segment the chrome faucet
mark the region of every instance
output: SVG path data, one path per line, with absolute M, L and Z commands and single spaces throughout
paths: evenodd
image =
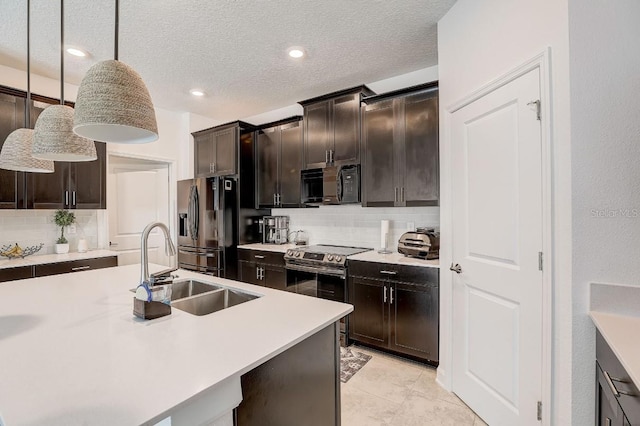
M 169 230 L 167 226 L 160 222 L 152 222 L 145 227 L 142 233 L 141 240 L 141 273 L 140 284 L 146 283 L 150 286 L 162 283 L 171 283 L 175 277 L 170 274 L 177 269 L 176 254 L 176 249 L 174 244 L 171 239 Z M 158 226 L 164 233 L 165 237 L 165 251 L 168 256 L 174 256 L 173 267 L 150 275 L 148 267 L 148 238 L 151 231 Z

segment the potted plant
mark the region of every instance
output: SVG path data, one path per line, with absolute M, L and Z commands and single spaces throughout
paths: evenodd
M 69 245 L 67 240 L 64 235 L 64 231 L 65 227 L 69 226 L 75 222 L 75 217 L 74 213 L 62 209 L 55 212 L 54 221 L 57 226 L 61 227 L 61 236 L 57 239 L 55 249 L 56 254 L 63 254 L 69 252 Z

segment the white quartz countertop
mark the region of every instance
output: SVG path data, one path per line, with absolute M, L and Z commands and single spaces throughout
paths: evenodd
M 236 246 L 240 249 L 258 250 L 276 252 L 280 252 L 284 254 L 289 249 L 297 248 L 302 246 L 298 246 L 294 244 L 271 244 L 255 243 Z
M 139 282 L 139 265 L 124 266 L 8 282 L 0 285 L 0 414 L 7 425 L 121 425 L 152 424 L 170 415 L 173 408 L 179 409 L 226 379 L 238 377 L 332 323 L 352 311 L 351 305 L 279 291 L 181 270 L 176 271 L 180 278 L 193 278 L 262 295 L 257 299 L 205 316 L 195 316 L 174 308 L 171 315 L 150 321 L 141 320 L 133 316 L 133 294 L 129 290 Z M 151 265 L 152 272 L 163 267 Z
M 640 339 L 636 339 L 640 325 L 640 317 L 614 314 L 596 311 L 590 311 L 590 316 L 599 331 L 625 369 L 636 386 L 640 388 Z
M 439 268 L 439 259 L 428 260 L 406 257 L 402 254 L 395 252 L 388 254 L 382 254 L 377 252 L 377 250 L 372 250 L 347 257 L 350 260 L 365 261 L 370 262 L 385 263 L 402 265 L 426 267 Z
M 117 252 L 106 250 L 91 250 L 84 253 L 76 252 L 64 254 L 48 254 L 40 255 L 36 254 L 24 258 L 8 259 L 4 257 L 0 258 L 0 269 L 43 264 L 63 262 L 69 261 L 89 259 L 102 257 L 117 256 Z

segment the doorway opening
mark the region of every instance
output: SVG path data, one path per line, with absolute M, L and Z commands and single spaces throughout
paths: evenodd
M 173 204 L 171 178 L 173 165 L 171 161 L 138 157 L 119 153 L 110 153 L 108 157 L 107 183 L 108 226 L 109 248 L 117 252 L 119 265 L 140 264 L 141 234 L 145 226 L 151 222 L 159 221 L 166 224 L 174 235 L 174 224 L 170 219 L 174 217 L 172 213 Z M 166 255 L 164 248 L 164 237 L 156 227 L 149 236 L 149 262 L 169 267 L 172 263 L 172 259 Z

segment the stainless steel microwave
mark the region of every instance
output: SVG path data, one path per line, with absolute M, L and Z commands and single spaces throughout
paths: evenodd
M 332 166 L 321 169 L 312 169 L 301 171 L 302 187 L 302 202 L 309 205 L 358 203 L 361 201 L 360 194 L 360 165 L 344 165 L 342 166 Z

